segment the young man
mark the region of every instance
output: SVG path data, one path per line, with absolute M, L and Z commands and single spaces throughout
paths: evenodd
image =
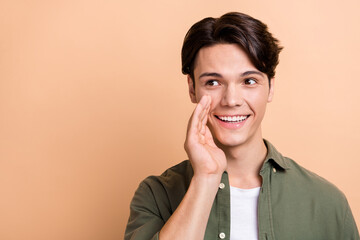
M 349 206 L 344 195 L 334 186 L 322 178 L 300 166 L 292 160 L 283 156 L 267 141 L 262 138 L 261 123 L 265 113 L 267 103 L 271 102 L 274 92 L 274 76 L 279 54 L 281 50 L 276 39 L 269 33 L 265 24 L 247 15 L 239 13 L 228 13 L 219 18 L 207 18 L 193 25 L 185 37 L 182 52 L 182 72 L 187 75 L 191 101 L 197 105 L 189 121 L 185 146 L 189 159 L 167 170 L 160 176 L 149 177 L 142 182 L 137 190 L 131 203 L 131 211 L 124 239 L 142 240 L 155 239 L 165 240 L 188 239 L 274 240 L 359 240 L 359 234 Z

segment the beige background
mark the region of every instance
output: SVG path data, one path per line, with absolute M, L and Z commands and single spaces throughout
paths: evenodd
M 281 54 L 281 61 L 277 71 L 275 99 L 270 105 L 263 126 L 265 135 L 281 152 L 334 183 L 345 193 L 351 206 L 358 225 L 360 225 L 359 157 L 360 141 L 360 81 L 359 77 L 360 31 L 359 0 L 331 1 L 246 0 L 168 1 L 71 0 L 51 1 L 41 0 L 21 1 L 0 0 L 0 240 L 30 240 L 109 240 L 122 239 L 129 212 L 129 203 L 139 182 L 149 174 L 157 174 L 186 158 L 183 146 L 187 121 L 194 107 L 188 97 L 186 81 L 180 70 L 180 52 L 183 38 L 188 28 L 196 21 L 208 16 L 219 16 L 228 11 L 241 11 L 263 20 L 285 48 Z

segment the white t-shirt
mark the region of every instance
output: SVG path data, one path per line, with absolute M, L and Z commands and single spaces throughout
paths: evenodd
M 258 240 L 258 231 L 257 212 L 258 198 L 260 191 L 260 187 L 255 188 L 251 189 L 242 189 L 234 187 L 230 187 L 230 195 L 231 217 L 230 240 Z

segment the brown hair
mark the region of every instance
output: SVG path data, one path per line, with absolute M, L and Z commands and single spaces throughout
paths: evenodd
M 218 18 L 206 18 L 196 23 L 190 28 L 185 37 L 182 49 L 182 74 L 189 74 L 194 82 L 194 63 L 198 52 L 201 48 L 220 43 L 234 43 L 239 45 L 247 54 L 251 61 L 258 70 L 266 74 L 269 80 L 275 76 L 275 68 L 279 62 L 278 58 L 279 54 L 282 49 L 278 43 L 279 41 L 268 31 L 268 27 L 260 21 L 242 13 L 230 12 Z

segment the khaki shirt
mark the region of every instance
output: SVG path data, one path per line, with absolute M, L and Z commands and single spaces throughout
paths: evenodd
M 349 206 L 344 194 L 333 185 L 324 179 L 300 166 L 292 160 L 281 155 L 268 141 L 264 140 L 268 150 L 266 158 L 260 172 L 262 179 L 262 184 L 258 200 L 258 232 L 259 240 L 359 240 L 359 234 Z M 191 163 L 187 160 L 167 170 L 160 176 L 151 176 L 141 182 L 132 200 L 130 207 L 130 215 L 125 234 L 125 240 L 153 240 L 158 239 L 159 232 L 165 223 L 170 217 L 182 200 L 189 186 L 193 173 Z M 223 239 L 230 239 L 230 191 L 228 173 L 224 172 L 209 218 L 204 239 L 208 240 Z

